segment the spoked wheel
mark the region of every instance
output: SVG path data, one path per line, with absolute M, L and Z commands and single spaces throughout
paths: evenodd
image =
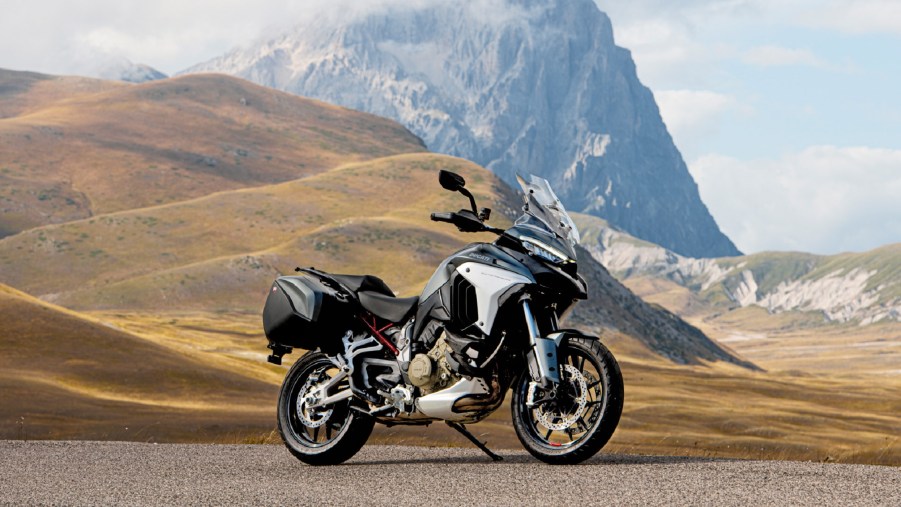
M 374 425 L 372 418 L 351 409 L 354 398 L 345 399 L 326 406 L 316 406 L 318 387 L 324 385 L 340 372 L 324 354 L 309 351 L 293 365 L 283 383 L 279 397 L 278 412 L 278 427 L 283 440 L 292 454 L 300 460 L 311 465 L 326 465 L 342 463 L 358 452 L 370 435 Z M 333 395 L 349 388 L 348 381 L 344 379 L 331 387 L 326 395 Z
M 582 338 L 572 338 L 559 351 L 561 383 L 552 397 L 533 384 L 526 372 L 515 386 L 512 409 L 514 427 L 520 441 L 534 457 L 551 464 L 571 464 L 578 463 L 596 454 L 609 440 L 618 424 L 623 408 L 623 384 L 620 369 L 612 354 L 597 340 Z

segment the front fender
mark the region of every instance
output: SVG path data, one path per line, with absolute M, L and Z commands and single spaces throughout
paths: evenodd
M 527 352 L 526 357 L 530 376 L 534 381 L 545 385 L 556 384 L 561 381 L 557 369 L 558 351 L 565 347 L 570 339 L 577 338 L 600 341 L 599 337 L 585 334 L 578 330 L 572 329 L 564 329 L 551 333 L 545 337 L 535 337 L 534 347 Z
M 561 329 L 549 334 L 546 338 L 553 340 L 555 342 L 558 349 L 566 344 L 570 338 L 579 338 L 600 341 L 600 337 L 586 334 L 576 329 Z

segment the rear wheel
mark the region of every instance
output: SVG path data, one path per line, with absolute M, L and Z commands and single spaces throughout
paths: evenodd
M 374 427 L 374 419 L 350 408 L 355 398 L 349 398 L 329 405 L 318 407 L 313 406 L 314 396 L 317 388 L 341 372 L 326 356 L 318 352 L 308 352 L 297 361 L 288 372 L 281 389 L 278 405 L 278 427 L 283 440 L 291 453 L 300 460 L 311 465 L 329 465 L 342 463 L 358 452 L 366 442 Z M 328 396 L 350 388 L 346 379 L 339 382 L 330 389 Z
M 540 460 L 552 464 L 575 464 L 589 458 L 598 452 L 609 440 L 618 424 L 623 409 L 623 383 L 619 366 L 611 353 L 597 340 L 585 338 L 571 338 L 557 353 L 561 360 L 560 367 L 561 381 L 553 398 L 548 396 L 532 383 L 529 374 L 525 373 L 516 384 L 512 404 L 512 412 L 514 428 L 519 439 L 528 452 Z M 529 406 L 530 399 L 539 401 Z

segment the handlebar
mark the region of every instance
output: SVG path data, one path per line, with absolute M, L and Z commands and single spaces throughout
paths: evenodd
M 453 217 L 454 213 L 448 212 L 442 212 L 438 213 L 431 213 L 431 221 L 453 223 Z
M 497 234 L 503 234 L 504 230 L 495 228 L 487 225 L 476 215 L 467 210 L 462 210 L 458 213 L 452 212 L 443 212 L 431 213 L 431 221 L 444 222 L 453 224 L 462 232 L 468 232 L 472 233 L 479 232 L 491 232 Z

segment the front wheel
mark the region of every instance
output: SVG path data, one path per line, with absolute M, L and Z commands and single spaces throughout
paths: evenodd
M 559 351 L 561 382 L 552 396 L 542 392 L 531 380 L 528 371 L 524 373 L 514 387 L 512 406 L 513 423 L 517 436 L 527 451 L 540 460 L 550 464 L 576 464 L 593 456 L 607 443 L 617 426 L 622 412 L 624 395 L 622 377 L 618 364 L 607 348 L 597 340 L 584 338 L 571 338 Z
M 343 463 L 362 448 L 372 431 L 375 419 L 351 409 L 354 398 L 345 399 L 326 406 L 314 406 L 317 387 L 322 386 L 341 371 L 323 354 L 316 352 L 308 352 L 293 365 L 283 382 L 278 403 L 278 427 L 283 440 L 291 453 L 300 460 L 310 465 L 329 465 Z M 347 378 L 330 387 L 328 396 L 349 388 Z

